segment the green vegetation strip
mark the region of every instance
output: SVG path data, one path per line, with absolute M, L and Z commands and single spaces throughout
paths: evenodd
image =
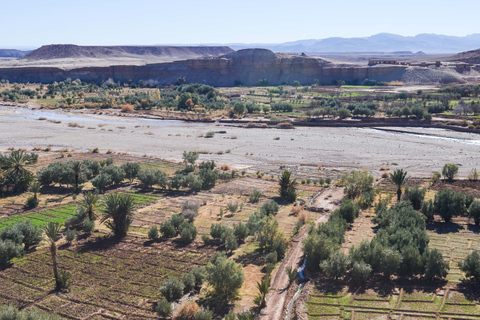
M 33 225 L 42 226 L 49 222 L 56 222 L 63 224 L 67 219 L 75 214 L 76 203 L 72 203 L 68 204 L 62 205 L 40 211 L 31 213 L 14 215 L 0 219 L 0 230 L 17 223 L 21 221 L 31 221 Z M 153 202 L 160 198 L 162 196 L 144 193 L 127 192 L 134 197 L 137 205 L 142 205 Z

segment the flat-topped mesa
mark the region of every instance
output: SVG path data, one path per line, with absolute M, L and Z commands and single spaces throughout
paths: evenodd
M 233 52 L 232 49 L 226 46 L 81 46 L 70 44 L 55 44 L 51 45 L 45 45 L 27 54 L 23 59 L 31 61 L 74 58 L 75 59 L 93 58 L 98 59 L 119 58 L 123 57 L 128 58 L 136 58 L 146 56 L 163 57 L 167 57 L 177 60 L 207 56 L 217 56 Z

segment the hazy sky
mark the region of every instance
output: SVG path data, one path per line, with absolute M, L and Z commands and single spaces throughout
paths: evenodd
M 408 36 L 423 33 L 432 33 L 463 36 L 474 33 L 480 33 L 480 0 L 437 1 L 427 0 L 379 1 L 339 0 L 278 1 L 262 0 L 225 1 L 209 0 L 158 1 L 148 0 L 61 0 L 0 0 L 0 47 L 31 46 L 46 44 L 70 43 L 79 45 L 166 44 L 231 43 L 273 43 L 307 39 L 318 39 L 335 36 L 344 37 L 361 37 L 383 32 L 394 33 Z

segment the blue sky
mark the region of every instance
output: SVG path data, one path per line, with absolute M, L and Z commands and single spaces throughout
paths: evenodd
M 69 43 L 83 45 L 118 45 L 133 44 L 142 45 L 165 44 L 232 43 L 275 43 L 306 39 L 320 39 L 334 36 L 345 37 L 361 37 L 383 32 L 393 33 L 409 36 L 421 33 L 432 33 L 463 36 L 474 33 L 480 33 L 480 0 L 436 1 L 427 0 L 381 1 L 356 1 L 352 0 L 338 1 L 278 1 L 246 0 L 242 1 L 192 0 L 175 1 L 131 0 L 62 0 L 0 0 L 0 47 L 39 46 L 46 44 Z

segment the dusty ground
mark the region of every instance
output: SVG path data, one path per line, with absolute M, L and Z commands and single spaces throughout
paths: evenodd
M 405 129 L 411 133 L 395 133 L 371 129 L 349 128 L 323 128 L 301 127 L 291 130 L 253 128 L 249 129 L 211 124 L 187 123 L 102 115 L 80 114 L 2 107 L 0 111 L 0 124 L 3 133 L 0 139 L 0 148 L 5 149 L 12 146 L 30 149 L 36 146 L 45 147 L 50 146 L 54 149 L 71 148 L 83 151 L 97 147 L 104 153 L 109 149 L 119 152 L 143 156 L 144 155 L 168 159 L 179 160 L 183 150 L 196 150 L 202 152 L 200 160 L 214 160 L 218 163 L 227 163 L 240 170 L 247 168 L 264 171 L 278 169 L 278 165 L 283 164 L 293 171 L 305 171 L 305 177 L 320 164 L 330 169 L 364 168 L 379 173 L 380 166 L 388 166 L 393 170 L 397 168 L 404 168 L 413 176 L 429 176 L 431 172 L 440 170 L 444 163 L 451 162 L 460 164 L 459 176 L 467 176 L 472 168 L 480 166 L 480 160 L 477 156 L 480 148 L 480 137 L 475 134 L 461 133 L 435 129 Z M 209 131 L 223 131 L 227 133 L 216 133 L 213 138 L 200 137 Z M 70 122 L 77 123 L 82 127 L 68 127 Z M 39 121 L 40 117 L 61 122 Z

